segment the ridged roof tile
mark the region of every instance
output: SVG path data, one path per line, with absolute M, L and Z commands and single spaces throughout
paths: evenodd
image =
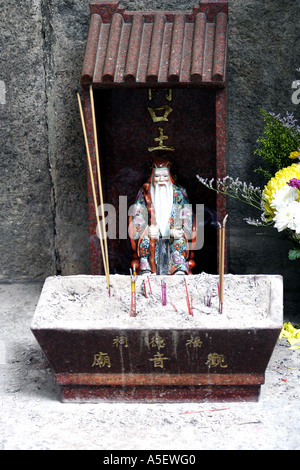
M 191 84 L 224 86 L 226 79 L 227 34 L 227 0 L 218 1 L 213 0 L 209 2 L 199 1 L 199 7 L 194 7 L 193 12 L 130 12 L 120 8 L 117 1 L 97 1 L 91 2 L 91 19 L 81 80 L 82 86 L 92 85 L 98 87 L 125 85 L 146 85 L 150 86 L 154 84 L 171 85 Z

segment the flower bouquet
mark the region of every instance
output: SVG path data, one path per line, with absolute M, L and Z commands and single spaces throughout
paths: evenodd
M 289 259 L 293 260 L 300 257 L 300 163 L 295 163 L 290 166 L 278 171 L 273 178 L 270 179 L 263 192 L 263 200 L 264 218 L 267 218 L 267 221 L 273 223 L 275 228 L 280 232 L 285 231 L 292 242 L 294 249 L 289 251 Z
M 283 117 L 262 111 L 265 122 L 264 134 L 258 140 L 260 147 L 256 152 L 263 160 L 267 168 L 260 167 L 256 171 L 262 173 L 267 180 L 264 189 L 255 186 L 227 176 L 223 179 L 209 180 L 199 175 L 196 176 L 203 185 L 217 192 L 241 201 L 261 211 L 260 219 L 255 220 L 250 218 L 244 219 L 251 225 L 272 225 L 280 232 L 284 232 L 291 241 L 293 247 L 289 252 L 289 260 L 300 259 L 300 128 L 297 124 L 292 114 L 288 113 Z M 292 159 L 294 163 L 290 164 Z

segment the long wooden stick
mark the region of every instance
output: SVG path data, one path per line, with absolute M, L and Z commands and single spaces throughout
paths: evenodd
M 223 299 L 223 295 L 224 291 L 223 286 L 224 288 L 224 253 L 223 249 L 224 243 L 224 227 L 222 226 L 220 230 L 220 254 L 219 283 L 219 294 L 220 310 L 222 314 Z
M 136 315 L 136 272 L 134 271 L 132 275 L 132 271 L 130 268 L 131 280 L 131 302 L 130 315 L 131 317 L 135 317 Z
M 97 200 L 93 175 L 93 171 L 91 161 L 88 142 L 86 129 L 85 122 L 83 114 L 82 106 L 79 93 L 77 93 L 78 102 L 80 113 L 85 142 L 88 161 L 90 176 L 91 183 L 95 210 L 99 235 L 101 235 L 100 221 L 97 209 Z M 106 278 L 108 289 L 110 289 L 109 284 L 109 272 L 107 268 L 104 252 L 103 243 L 102 237 L 100 236 L 101 251 L 103 259 L 103 262 Z
M 94 135 L 95 148 L 96 158 L 97 171 L 98 183 L 99 195 L 101 208 L 102 226 L 102 233 L 104 237 L 105 230 L 104 209 L 103 197 L 102 184 L 100 164 L 97 128 L 96 124 L 95 111 L 93 91 L 92 85 L 90 85 L 90 98 L 91 104 L 92 116 Z M 108 273 L 109 271 L 108 248 L 107 245 L 107 238 L 106 235 L 104 239 L 105 257 L 106 266 Z
M 223 220 L 223 221 L 222 225 L 218 223 L 219 229 L 219 309 L 220 313 L 223 313 L 223 304 L 224 282 L 224 269 L 225 259 L 224 261 L 225 255 L 225 227 L 228 215 L 226 215 Z
M 219 233 L 218 242 L 219 258 L 218 262 L 219 280 L 218 287 L 219 303 L 220 305 L 220 294 L 221 290 L 220 289 L 221 285 L 222 271 L 222 225 L 218 222 L 217 222 Z

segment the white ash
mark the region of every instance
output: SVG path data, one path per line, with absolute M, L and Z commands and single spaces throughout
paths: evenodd
M 31 326 L 37 328 L 101 329 L 106 328 L 128 329 L 215 328 L 263 328 L 267 326 L 274 327 L 282 322 L 282 277 L 274 275 L 224 275 L 224 295 L 223 314 L 219 313 L 218 276 L 203 273 L 192 276 L 136 276 L 136 317 L 130 316 L 131 298 L 130 275 L 110 275 L 110 297 L 105 276 L 92 276 L 86 275 L 50 277 L 46 279 Z M 166 281 L 167 305 L 162 306 L 161 280 Z M 186 281 L 193 315 L 189 314 L 186 298 L 186 289 L 184 280 Z M 152 291 L 152 296 L 150 292 L 149 280 Z M 146 288 L 146 298 L 144 284 Z

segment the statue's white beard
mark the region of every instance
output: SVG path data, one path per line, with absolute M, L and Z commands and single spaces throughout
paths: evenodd
M 158 183 L 155 187 L 152 183 L 151 186 L 151 199 L 155 209 L 156 222 L 160 230 L 162 236 L 169 236 L 169 220 L 173 204 L 173 184 L 161 183 L 163 184 Z

